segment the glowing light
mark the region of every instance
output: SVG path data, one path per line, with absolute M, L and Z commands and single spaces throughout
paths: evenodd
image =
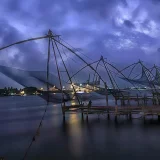
M 23 94 L 26 92 L 22 91 L 19 93 Z

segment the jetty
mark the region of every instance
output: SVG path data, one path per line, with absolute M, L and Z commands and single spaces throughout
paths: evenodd
M 63 118 L 65 119 L 66 114 L 69 113 L 81 113 L 83 119 L 85 114 L 87 121 L 88 119 L 90 114 L 94 114 L 98 116 L 99 119 L 100 115 L 106 115 L 106 118 L 107 116 L 109 120 L 111 115 L 115 116 L 115 120 L 117 120 L 117 117 L 123 115 L 125 115 L 129 117 L 129 119 L 132 119 L 132 115 L 135 114 L 139 115 L 145 119 L 146 116 L 151 115 L 155 115 L 159 118 L 157 119 L 160 120 L 160 106 L 142 106 L 144 107 L 136 106 L 95 106 L 91 107 L 83 106 L 78 106 L 74 105 L 76 106 L 62 106 L 62 108 Z

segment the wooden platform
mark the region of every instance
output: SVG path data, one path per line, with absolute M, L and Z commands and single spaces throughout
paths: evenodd
M 116 96 L 115 99 L 115 103 L 116 105 L 119 100 L 120 102 L 120 103 L 122 106 L 127 104 L 128 106 L 131 102 L 132 101 L 138 102 L 137 103 L 138 107 L 140 105 L 147 105 L 149 100 L 152 101 L 153 106 L 154 105 L 160 105 L 160 96 L 140 96 L 136 95 L 138 96 Z
M 112 114 L 113 115 L 115 116 L 120 115 L 128 115 L 137 114 L 141 113 L 144 116 L 151 115 L 155 115 L 160 116 L 160 106 L 154 105 L 156 106 L 92 106 L 92 107 L 76 105 L 77 106 L 63 106 L 62 109 L 63 116 L 65 117 L 65 115 L 68 111 L 68 113 L 75 112 L 81 113 L 83 117 L 83 113 L 84 114 L 88 117 L 89 114 L 97 114 L 99 116 L 101 114 L 108 114 L 108 116 Z

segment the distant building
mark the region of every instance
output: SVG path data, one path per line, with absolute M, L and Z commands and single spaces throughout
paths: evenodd
M 27 87 L 25 88 L 24 88 L 22 92 L 24 91 L 24 94 L 28 95 L 32 95 L 36 94 L 37 90 L 37 88 L 35 87 Z

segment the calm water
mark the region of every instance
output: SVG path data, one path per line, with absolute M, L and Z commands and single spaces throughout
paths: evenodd
M 41 160 L 78 159 L 110 159 L 108 160 L 117 159 L 130 159 L 128 160 L 143 159 L 160 158 L 160 123 L 157 122 L 157 117 L 152 118 L 154 120 L 148 119 L 145 124 L 143 120 L 135 119 L 131 121 L 127 120 L 125 116 L 118 119 L 118 123 L 114 123 L 114 118 L 113 116 L 109 122 L 105 116 L 101 116 L 99 121 L 96 115 L 90 115 L 88 123 L 85 118 L 82 122 L 81 115 L 75 114 L 66 115 L 66 121 L 63 122 L 61 110 L 60 106 L 51 104 L 48 108 L 41 130 L 40 135 L 33 144 L 27 158 L 29 160 Z M 35 96 L 30 96 L 26 97 L 8 97 L 0 98 L 0 156 L 4 156 L 8 160 L 20 160 L 22 159 L 27 148 L 39 123 L 44 111 L 46 103 L 40 98 Z M 95 101 L 94 104 L 99 103 L 103 104 L 105 101 L 101 100 L 99 101 Z

